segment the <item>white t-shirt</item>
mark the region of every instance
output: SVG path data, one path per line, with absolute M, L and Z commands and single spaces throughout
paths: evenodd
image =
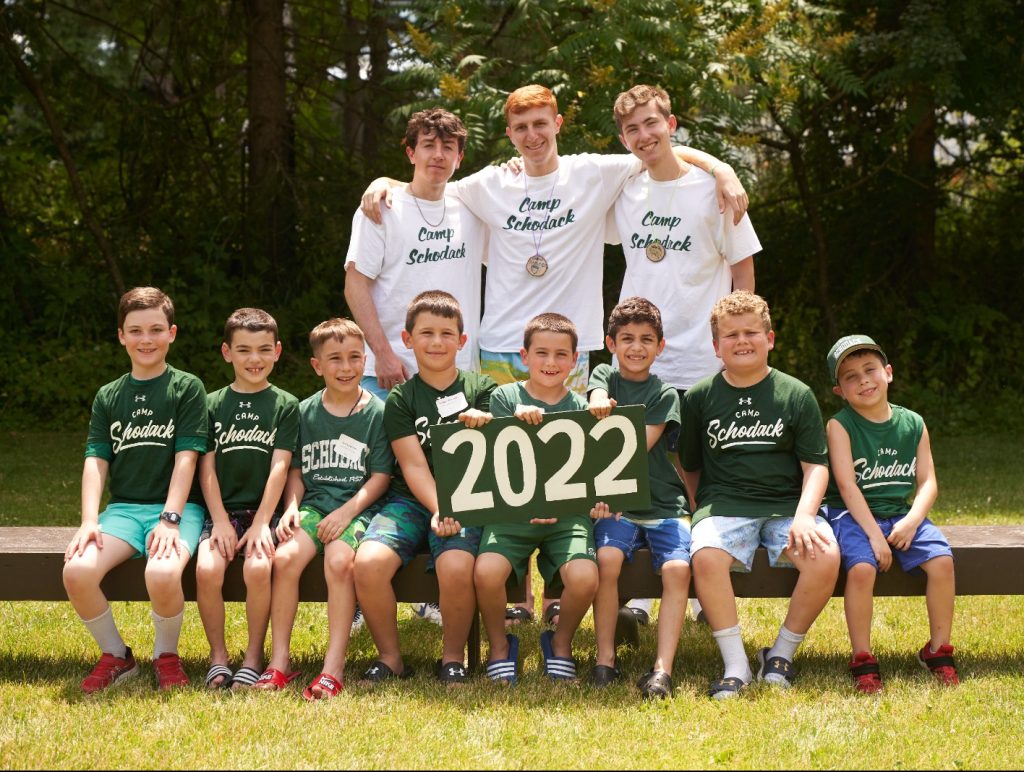
M 651 372 L 677 389 L 688 389 L 698 381 L 721 370 L 721 363 L 714 354 L 709 321 L 714 304 L 731 291 L 731 266 L 762 249 L 747 215 L 735 226 L 729 211 L 722 215 L 717 207 L 715 178 L 693 165 L 686 174 L 674 181 L 652 181 L 646 171 L 628 181 L 609 216 L 608 238 L 611 243 L 622 243 L 626 264 L 620 299 L 637 295 L 652 301 L 661 311 L 666 342 L 665 349 L 652 366 Z M 653 241 L 663 242 L 667 253 L 659 263 L 646 257 L 645 247 Z
M 591 351 L 604 347 L 602 287 L 605 216 L 628 178 L 639 171 L 640 161 L 631 155 L 580 154 L 559 157 L 558 171 L 539 177 L 504 172 L 498 167 L 488 167 L 448 186 L 490 228 L 484 310 L 480 333 L 480 348 L 494 352 L 519 352 L 526 323 L 539 313 L 559 312 L 575 323 L 579 334 L 579 351 Z M 539 253 L 547 262 L 547 272 L 535 277 L 526 271 L 527 260 Z
M 382 207 L 382 225 L 373 224 L 358 208 L 353 216 L 352 233 L 345 265 L 355 262 L 355 270 L 373 280 L 371 295 L 382 329 L 393 348 L 411 374 L 418 371 L 413 352 L 401 342 L 408 303 L 422 291 L 440 289 L 450 292 L 460 303 L 468 341 L 457 357 L 457 367 L 466 370 L 479 370 L 479 340 L 481 268 L 486 252 L 486 228 L 448 189 L 444 200 L 434 201 L 416 199 L 404 189 L 394 190 L 392 208 Z M 367 346 L 365 375 L 375 375 L 375 357 Z

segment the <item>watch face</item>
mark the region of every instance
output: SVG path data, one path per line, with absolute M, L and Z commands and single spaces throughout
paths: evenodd
M 160 517 L 165 521 L 172 524 L 180 524 L 181 520 L 180 514 L 173 512 L 163 512 Z

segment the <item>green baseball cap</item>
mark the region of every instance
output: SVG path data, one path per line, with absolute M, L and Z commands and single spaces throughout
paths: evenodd
M 848 335 L 837 340 L 830 350 L 827 356 L 827 368 L 833 385 L 838 383 L 838 369 L 845 358 L 856 351 L 871 350 L 878 352 L 887 365 L 887 357 L 879 345 L 875 343 L 873 339 L 865 335 Z

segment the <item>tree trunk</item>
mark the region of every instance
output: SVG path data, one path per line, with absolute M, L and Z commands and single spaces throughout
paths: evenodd
M 264 279 L 264 286 L 277 288 L 293 269 L 296 206 L 293 182 L 292 119 L 287 106 L 284 13 L 284 0 L 246 0 L 248 75 L 247 85 L 248 129 L 247 138 L 248 160 L 247 221 L 247 252 L 251 268 Z
M 938 204 L 935 155 L 936 137 L 936 110 L 933 92 L 925 85 L 916 85 L 911 92 L 908 103 L 908 113 L 912 126 L 907 141 L 907 173 L 911 183 L 909 190 L 909 244 L 915 276 L 921 276 L 933 269 L 936 249 L 936 209 Z

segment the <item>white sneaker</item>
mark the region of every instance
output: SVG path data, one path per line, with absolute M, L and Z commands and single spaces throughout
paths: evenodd
M 438 625 L 442 625 L 442 618 L 440 609 L 437 603 L 423 602 L 425 603 L 416 603 L 410 604 L 411 608 L 419 617 L 432 622 Z
M 350 635 L 353 635 L 365 625 L 365 621 L 361 610 L 357 604 L 351 626 Z

